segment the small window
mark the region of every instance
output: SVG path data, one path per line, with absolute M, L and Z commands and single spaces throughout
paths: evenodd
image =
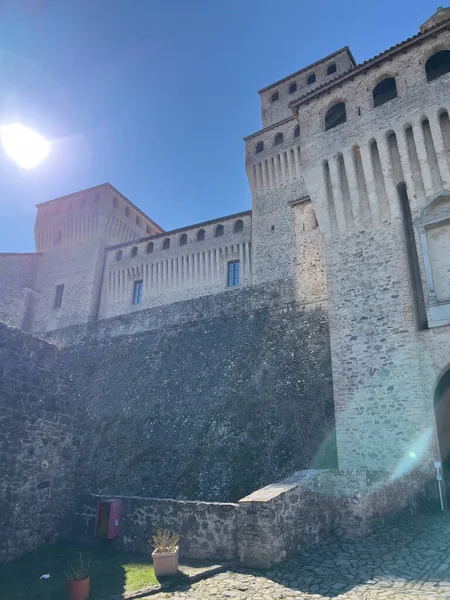
M 186 245 L 187 243 L 187 234 L 182 234 L 180 237 L 179 241 L 179 245 L 182 246 Z
M 274 145 L 279 145 L 283 143 L 284 139 L 283 134 L 281 133 L 277 133 L 274 140 Z
M 61 284 L 56 286 L 53 308 L 59 308 L 61 307 L 63 294 L 64 288 L 64 284 Z
M 129 207 L 126 206 L 124 210 L 124 213 L 126 217 L 130 217 L 130 212 Z
M 236 221 L 234 225 L 234 231 L 235 233 L 244 231 L 243 230 L 243 221 L 240 219 Z
M 379 106 L 397 97 L 397 93 L 396 84 L 395 78 L 389 77 L 391 78 L 386 78 L 377 84 L 373 90 L 373 97 L 374 107 Z
M 279 100 L 279 93 L 278 91 L 274 93 L 273 93 L 271 97 L 271 101 L 274 102 Z
M 116 253 L 115 258 L 116 262 L 121 261 L 122 259 L 123 254 L 122 250 L 118 250 Z
M 137 246 L 134 246 L 131 251 L 131 257 L 133 258 L 137 256 L 138 249 Z
M 336 63 L 333 63 L 329 65 L 327 69 L 327 75 L 330 75 L 336 73 L 337 70 Z
M 228 263 L 228 287 L 240 286 L 239 285 L 239 261 L 237 260 L 238 261 L 233 261 Z
M 137 215 L 136 214 L 135 221 L 136 225 L 139 226 L 140 226 L 140 217 Z
M 220 237 L 224 235 L 224 226 L 221 224 L 217 226 L 215 230 L 215 237 Z
M 133 304 L 139 304 L 142 302 L 143 286 L 143 280 L 139 280 L 134 282 L 133 295 Z
M 309 75 L 307 79 L 307 84 L 310 85 L 316 82 L 316 77 L 315 73 L 313 73 Z
M 256 146 L 256 148 L 255 153 L 259 153 L 263 151 L 264 149 L 264 143 L 263 141 L 259 141 Z
M 346 122 L 346 110 L 344 102 L 339 102 L 333 106 L 329 109 L 325 116 L 325 130 L 329 130 L 345 122 Z
M 150 225 L 147 224 L 146 227 L 146 233 L 149 234 L 151 233 Z
M 117 196 L 113 196 L 112 203 L 113 201 L 113 206 L 117 208 L 118 206 L 118 198 Z
M 432 81 L 442 76 L 450 71 L 450 50 L 443 50 L 434 54 L 426 61 L 425 68 L 428 82 Z
M 295 82 L 291 84 L 289 88 L 289 93 L 293 93 L 297 91 L 297 83 Z
M 300 137 L 300 127 L 301 126 L 297 125 L 294 130 L 294 138 L 296 138 Z
M 205 231 L 204 229 L 200 229 L 197 233 L 197 241 L 201 241 L 205 240 Z
M 162 246 L 163 250 L 169 249 L 170 247 L 170 239 L 168 238 L 167 237 L 164 241 Z
M 153 253 L 154 247 L 154 246 L 153 242 L 149 242 L 147 245 L 146 252 L 148 254 Z

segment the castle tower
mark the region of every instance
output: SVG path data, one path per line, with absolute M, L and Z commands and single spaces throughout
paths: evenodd
M 103 271 L 105 248 L 110 245 L 129 241 L 164 231 L 136 207 L 112 186 L 107 183 L 38 205 L 38 210 L 35 227 L 35 237 L 36 251 L 41 253 L 40 265 L 36 280 L 36 288 L 29 306 L 31 329 L 38 333 L 81 323 L 85 323 L 96 319 Z
M 254 254 L 253 275 L 260 280 L 288 272 L 287 260 L 279 264 L 280 247 L 289 247 L 289 236 L 298 237 L 297 224 L 287 207 L 311 200 L 325 246 L 328 314 L 330 328 L 339 468 L 387 469 L 398 476 L 416 467 L 433 470 L 433 460 L 446 459 L 442 446 L 443 435 L 450 439 L 449 425 L 438 437 L 433 404 L 437 380 L 450 366 L 450 261 L 449 257 L 450 241 L 450 13 L 442 8 L 425 23 L 418 34 L 358 66 L 346 49 L 262 90 L 264 130 L 247 138 L 247 170 L 253 194 Z M 270 233 L 273 223 L 276 243 L 271 246 Z

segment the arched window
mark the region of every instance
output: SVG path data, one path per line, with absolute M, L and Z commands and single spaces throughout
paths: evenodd
M 264 143 L 263 141 L 259 141 L 256 146 L 256 148 L 255 153 L 259 153 L 263 151 L 264 149 Z
M 344 102 L 339 102 L 331 107 L 328 111 L 325 116 L 325 130 L 331 129 L 345 122 L 346 122 L 346 110 Z
M 391 77 L 384 79 L 376 85 L 373 91 L 373 97 L 374 107 L 379 106 L 397 97 L 397 93 L 396 84 L 395 78 Z
M 124 210 L 124 212 L 125 216 L 130 217 L 130 211 L 128 207 L 126 206 Z
M 300 127 L 301 126 L 297 125 L 294 130 L 294 138 L 296 138 L 300 137 Z
M 164 241 L 162 246 L 163 250 L 169 249 L 170 247 L 170 239 L 168 238 L 167 237 Z
M 140 218 L 137 214 L 135 219 L 136 225 L 140 226 Z
M 112 203 L 113 201 L 113 206 L 117 208 L 118 206 L 118 200 L 117 196 L 113 196 Z
M 197 241 L 201 241 L 205 240 L 205 231 L 204 229 L 200 229 L 197 233 Z
M 434 54 L 426 61 L 425 66 L 426 73 L 428 82 L 432 81 L 436 79 L 449 72 L 450 72 L 450 50 L 443 50 Z
M 297 91 L 297 84 L 295 81 L 293 84 L 292 82 L 289 88 L 289 93 L 293 93 Z
M 279 92 L 277 91 L 278 92 L 274 92 L 271 97 L 271 101 L 274 102 L 279 100 Z
M 138 249 L 137 246 L 134 246 L 131 251 L 131 257 L 133 258 L 137 256 Z
M 336 73 L 337 70 L 336 63 L 332 63 L 328 66 L 327 71 L 327 75 L 332 75 L 330 74 Z
M 154 246 L 153 242 L 149 242 L 147 245 L 146 252 L 148 254 L 153 253 L 154 247 Z
M 234 225 L 234 231 L 235 233 L 244 231 L 243 230 L 243 221 L 240 219 L 236 221 Z
M 182 246 L 187 244 L 187 233 L 186 235 L 185 233 L 181 235 L 179 241 L 179 245 Z
M 316 77 L 315 73 L 313 73 L 309 75 L 307 79 L 307 84 L 310 85 L 316 82 Z
M 215 232 L 215 237 L 220 237 L 224 235 L 224 226 L 221 224 L 220 224 L 216 227 Z
M 123 253 L 122 250 L 119 250 L 116 252 L 115 259 L 117 262 L 122 260 Z
M 277 133 L 274 140 L 274 145 L 278 145 L 283 143 L 284 139 L 283 134 L 281 133 Z

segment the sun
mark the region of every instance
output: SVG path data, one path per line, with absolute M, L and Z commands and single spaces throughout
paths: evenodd
M 9 124 L 11 125 L 0 126 L 0 139 L 6 154 L 12 158 L 19 166 L 25 169 L 30 169 L 36 166 L 44 160 L 49 153 L 50 149 L 50 142 L 45 139 L 35 131 L 21 124 Z

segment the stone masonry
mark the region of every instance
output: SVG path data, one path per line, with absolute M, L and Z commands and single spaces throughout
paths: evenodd
M 71 513 L 75 506 L 75 490 L 82 423 L 82 414 L 77 404 L 79 398 L 61 371 L 56 347 L 0 323 L 0 503 L 1 507 L 0 520 L 0 560 L 14 557 L 51 541 L 71 531 Z

